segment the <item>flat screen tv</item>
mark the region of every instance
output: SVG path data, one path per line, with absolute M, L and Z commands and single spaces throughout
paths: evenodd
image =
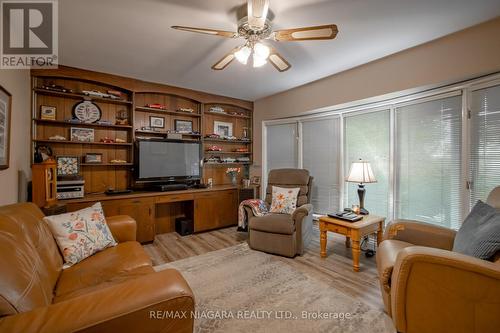
M 201 170 L 201 148 L 200 143 L 196 142 L 168 141 L 140 140 L 136 142 L 136 182 L 159 182 L 172 181 L 195 180 L 200 178 Z

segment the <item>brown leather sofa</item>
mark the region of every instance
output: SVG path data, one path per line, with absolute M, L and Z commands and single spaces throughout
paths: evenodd
M 449 229 L 411 220 L 396 220 L 386 228 L 383 240 L 377 252 L 377 264 L 382 294 L 386 312 L 391 316 L 398 332 L 405 333 L 463 333 L 500 332 L 500 252 L 495 256 L 491 262 L 451 251 L 453 247 L 456 231 Z M 500 186 L 490 193 L 487 203 L 500 210 Z
M 311 190 L 313 178 L 309 174 L 308 170 L 298 169 L 276 169 L 269 172 L 265 201 L 270 206 L 272 199 L 272 186 L 288 188 L 300 188 L 297 203 L 297 209 L 291 214 L 270 214 L 260 217 L 254 216 L 251 209 L 245 207 L 248 218 L 249 224 L 249 234 L 248 243 L 250 248 L 261 251 L 291 257 L 303 254 L 305 245 L 309 242 L 312 232 L 312 205 L 310 204 Z
M 118 216 L 107 219 L 108 224 L 119 245 L 104 250 L 67 269 L 62 269 L 63 262 L 62 257 L 39 208 L 33 204 L 27 203 L 0 207 L 0 332 L 135 332 L 193 332 L 193 318 L 189 315 L 194 308 L 194 299 L 191 289 L 178 271 L 170 269 L 154 273 L 150 259 L 139 243 L 135 241 L 136 225 L 134 220 L 126 216 Z M 187 318 L 166 319 L 168 311 L 185 311 Z

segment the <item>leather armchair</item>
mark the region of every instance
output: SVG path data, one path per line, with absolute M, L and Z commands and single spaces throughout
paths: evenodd
M 136 222 L 128 216 L 107 217 L 108 224 L 119 245 L 104 250 L 66 269 L 62 270 L 62 258 L 48 227 L 42 219 L 44 214 L 33 204 L 17 204 L 0 207 L 0 332 L 192 332 L 194 321 L 190 313 L 194 310 L 194 299 L 191 289 L 178 271 L 172 269 L 155 272 L 148 256 L 139 243 L 135 242 Z M 182 314 L 176 319 L 164 317 L 170 310 Z
M 410 220 L 395 220 L 385 230 L 384 238 L 377 252 L 377 264 L 381 289 L 386 312 L 391 316 L 398 332 L 405 333 L 419 332 L 417 333 L 438 332 L 442 333 L 489 332 L 499 331 L 500 322 L 500 252 L 490 261 L 483 260 L 451 251 L 456 233 L 454 230 Z M 500 186 L 490 193 L 487 202 L 500 210 Z
M 265 216 L 259 217 L 254 216 L 251 209 L 245 208 L 249 223 L 249 236 L 248 240 L 249 246 L 253 249 L 275 254 L 291 257 L 303 254 L 304 248 L 311 238 L 312 230 L 312 205 L 310 204 L 311 190 L 313 178 L 309 174 L 308 170 L 294 169 L 276 169 L 269 172 L 265 201 L 269 207 L 272 200 L 272 186 L 291 188 L 300 188 L 297 203 L 298 208 L 291 214 L 269 214 Z

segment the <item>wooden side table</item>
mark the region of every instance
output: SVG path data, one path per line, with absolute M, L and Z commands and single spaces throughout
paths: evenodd
M 327 231 L 333 232 L 346 236 L 346 247 L 349 247 L 349 241 L 352 240 L 353 271 L 359 272 L 360 241 L 365 236 L 376 233 L 377 235 L 377 246 L 382 239 L 383 227 L 384 227 L 385 217 L 381 217 L 373 215 L 365 215 L 362 220 L 355 222 L 350 222 L 343 220 L 326 216 L 320 217 L 319 221 L 320 227 L 320 254 L 322 258 L 326 258 L 327 235 Z

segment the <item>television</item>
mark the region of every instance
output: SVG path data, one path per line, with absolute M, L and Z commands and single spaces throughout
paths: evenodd
M 189 142 L 174 140 L 138 140 L 136 143 L 136 166 L 135 170 L 137 183 L 153 183 L 199 180 L 201 173 L 201 144 L 198 142 Z

